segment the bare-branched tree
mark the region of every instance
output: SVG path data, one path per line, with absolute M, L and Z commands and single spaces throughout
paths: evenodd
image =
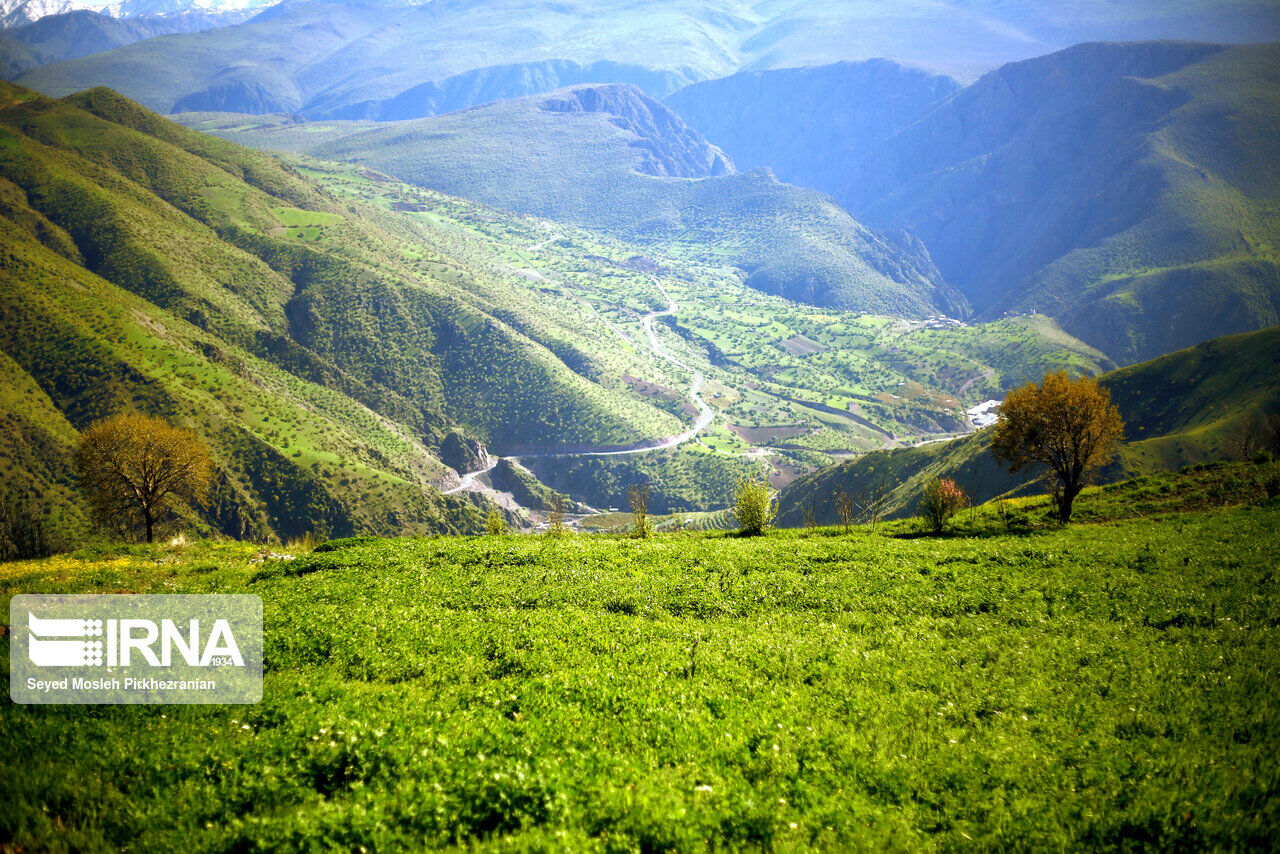
M 652 531 L 648 518 L 649 492 L 649 487 L 647 483 L 637 483 L 628 488 L 628 499 L 632 514 L 637 537 L 647 538 Z

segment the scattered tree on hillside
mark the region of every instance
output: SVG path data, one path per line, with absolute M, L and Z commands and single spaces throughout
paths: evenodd
M 834 494 L 834 504 L 837 516 L 846 534 L 850 533 L 853 524 L 857 521 L 858 511 L 858 503 L 853 495 L 841 487 Z
M 628 499 L 632 514 L 637 536 L 644 539 L 649 536 L 652 530 L 648 521 L 649 487 L 647 483 L 637 483 L 628 488 Z
M 1266 450 L 1274 459 L 1280 459 L 1280 413 L 1271 413 L 1263 421 L 1263 442 Z
M 194 432 L 171 425 L 164 420 L 137 414 L 121 413 L 91 425 L 81 436 L 76 458 L 82 487 L 97 519 L 106 526 L 126 534 L 144 529 L 146 542 L 153 542 L 155 525 L 162 520 L 174 501 L 201 504 L 207 499 L 212 477 L 212 467 L 207 447 Z
M 863 515 L 864 521 L 868 522 L 873 533 L 893 490 L 893 484 L 888 470 L 881 470 L 872 477 L 865 485 L 863 493 Z
M 1264 449 L 1264 422 L 1258 418 L 1251 418 L 1238 423 L 1227 435 L 1225 441 L 1227 454 L 1233 459 L 1243 461 L 1250 460 Z
M 1001 406 L 991 449 L 997 457 L 1006 461 L 1013 473 L 1035 463 L 1047 466 L 1046 478 L 1053 486 L 1053 495 L 1061 522 L 1069 522 L 1073 502 L 1095 469 L 1110 461 L 1124 430 L 1117 407 L 1110 403 L 1109 393 L 1091 378 L 1072 379 L 1063 371 L 1046 374 L 1040 386 L 1030 383 L 1010 393 Z
M 40 505 L 31 494 L 25 492 L 21 494 L 14 493 L 0 494 L 0 560 L 10 560 L 46 557 L 53 552 L 51 537 Z
M 760 535 L 771 524 L 776 513 L 774 502 L 775 494 L 766 477 L 762 475 L 758 478 L 744 478 L 738 481 L 735 490 L 735 502 L 734 515 L 742 534 L 749 536 Z
M 1225 449 L 1228 455 L 1234 459 L 1245 461 L 1251 460 L 1260 455 L 1280 457 L 1280 414 L 1272 413 L 1265 416 L 1255 416 L 1239 423 L 1225 438 Z
M 1265 448 L 1273 458 L 1280 459 L 1280 413 L 1271 413 L 1264 419 L 1263 432 L 1263 440 Z
M 962 489 L 952 479 L 938 478 L 927 483 L 919 504 L 919 513 L 921 517 L 934 533 L 941 533 L 950 519 L 967 504 L 967 497 Z

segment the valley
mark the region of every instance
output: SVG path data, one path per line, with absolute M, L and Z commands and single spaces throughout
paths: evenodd
M 1103 355 L 1070 338 L 1042 315 L 971 326 L 955 322 L 912 322 L 807 306 L 757 292 L 730 269 L 658 254 L 653 250 L 539 218 L 513 216 L 381 176 L 356 166 L 297 159 L 297 167 L 337 195 L 400 210 L 406 216 L 497 245 L 540 296 L 578 306 L 599 347 L 648 359 L 646 370 L 627 381 L 648 400 L 685 420 L 686 430 L 663 441 L 647 440 L 629 447 L 575 448 L 573 456 L 626 457 L 641 449 L 650 458 L 640 470 L 631 461 L 600 459 L 591 464 L 589 479 L 612 483 L 617 475 L 600 473 L 599 468 L 618 468 L 625 476 L 652 481 L 657 507 L 695 509 L 707 494 L 724 503 L 731 480 L 721 480 L 712 494 L 675 491 L 664 483 L 674 470 L 734 462 L 715 476 L 730 479 L 748 462 L 768 458 L 775 482 L 782 485 L 794 474 L 838 457 L 886 446 L 910 445 L 930 436 L 969 429 L 963 409 L 1041 374 L 1054 364 L 1094 374 L 1113 365 Z M 573 482 L 561 473 L 552 485 L 594 506 L 617 506 L 626 483 L 612 492 Z M 532 447 L 492 446 L 493 453 L 525 459 L 536 473 L 545 474 L 553 467 L 536 462 L 565 455 Z M 696 383 L 705 409 L 682 390 Z
M 228 473 L 211 530 L 293 533 L 314 525 L 335 533 L 415 528 L 476 529 L 492 485 L 467 455 L 446 463 L 445 443 L 460 435 L 493 456 L 523 459 L 535 484 L 520 482 L 535 506 L 505 501 L 513 525 L 536 525 L 553 489 L 586 506 L 614 508 L 633 482 L 651 483 L 655 511 L 724 507 L 738 478 L 764 470 L 778 487 L 841 456 L 968 429 L 963 409 L 1053 365 L 1072 364 L 1089 373 L 1109 367 L 1107 359 L 1038 316 L 975 326 L 954 322 L 913 322 L 797 303 L 750 287 L 742 271 L 698 253 L 679 253 L 532 216 L 513 214 L 399 181 L 365 167 L 297 157 L 284 162 L 181 129 L 103 89 L 57 102 L 12 87 L 0 118 L 14 144 L 0 160 L 9 183 L 7 246 L 11 247 L 9 329 L 41 323 L 69 338 L 7 336 L 6 353 L 44 401 L 15 425 L 17 489 L 58 491 L 60 527 L 81 531 L 83 510 L 72 495 L 71 434 L 134 392 L 130 379 L 88 385 L 40 354 L 54 339 L 73 342 L 100 376 L 148 375 L 152 402 L 182 416 L 213 442 Z M 315 394 L 388 431 L 385 441 L 315 420 Z M 59 205 L 46 186 L 97 200 L 98 222 Z M 52 429 L 54 450 L 37 466 L 29 444 Z M 254 382 L 297 390 L 267 397 L 249 392 Z M 245 443 L 264 456 L 246 469 Z
M 0 0 L 0 604 L 0 666 L 10 673 L 10 702 L 0 705 L 0 851 L 622 853 L 871 851 L 1260 851 L 1280 840 L 1280 68 L 1280 2 L 1245 0 Z M 117 681 L 137 689 L 115 698 L 76 692 Z

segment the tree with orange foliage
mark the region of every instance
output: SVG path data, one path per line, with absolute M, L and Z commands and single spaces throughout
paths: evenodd
M 1046 374 L 1040 386 L 1030 383 L 1010 393 L 1000 408 L 992 445 L 993 454 L 1008 462 L 1011 471 L 1015 472 L 1029 465 L 1040 464 L 1047 466 L 1046 478 L 1051 484 L 1056 479 L 1053 495 L 1057 504 L 1059 520 L 1069 522 L 1073 502 L 1095 469 L 1110 461 L 1124 429 L 1117 407 L 1110 403 L 1109 393 L 1091 378 L 1072 379 L 1063 371 Z
M 155 527 L 175 498 L 193 504 L 204 504 L 211 486 L 212 468 L 207 447 L 193 431 L 173 426 L 164 420 L 137 414 L 122 413 L 92 424 L 81 436 L 77 457 L 81 485 L 96 516 L 103 523 L 125 533 L 143 526 L 147 543 L 153 542 Z

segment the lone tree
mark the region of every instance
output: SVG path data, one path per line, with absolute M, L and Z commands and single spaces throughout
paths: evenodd
M 207 447 L 193 431 L 169 425 L 165 420 L 136 414 L 122 413 L 92 424 L 81 436 L 77 457 L 81 485 L 97 518 L 105 524 L 123 531 L 131 531 L 143 526 L 147 543 L 153 542 L 155 527 L 175 499 L 201 505 L 207 498 L 211 482 L 212 469 Z
M 648 520 L 648 508 L 650 496 L 648 483 L 637 483 L 628 488 L 628 499 L 636 529 L 636 537 L 647 538 L 652 532 L 652 527 Z
M 992 443 L 993 454 L 1008 462 L 1010 470 L 1015 472 L 1031 464 L 1042 464 L 1048 467 L 1047 480 L 1056 482 L 1053 494 L 1061 522 L 1069 522 L 1073 502 L 1094 470 L 1110 460 L 1123 431 L 1123 425 L 1117 408 L 1110 403 L 1109 393 L 1094 380 L 1086 378 L 1071 379 L 1065 371 L 1046 374 L 1040 386 L 1030 383 L 1008 395 L 1000 409 Z

